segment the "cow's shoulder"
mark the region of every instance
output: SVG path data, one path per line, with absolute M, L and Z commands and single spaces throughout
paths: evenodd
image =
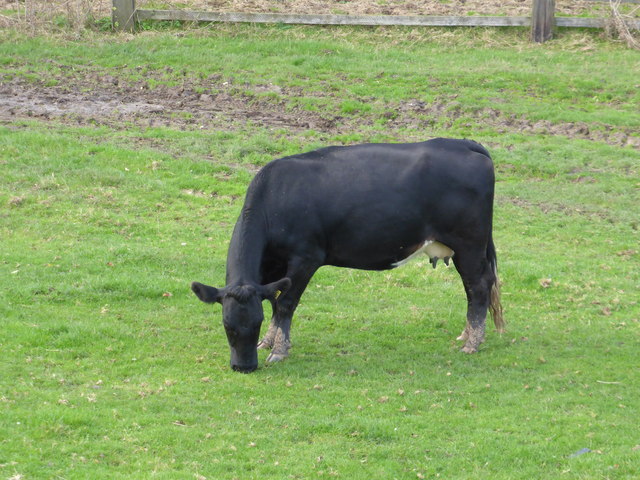
M 338 146 L 331 146 L 299 154 L 279 158 L 271 161 L 261 168 L 254 178 L 253 183 L 255 188 L 259 185 L 269 184 L 274 185 L 290 183 L 294 179 L 300 180 L 304 178 L 315 177 L 329 173 L 334 171 L 347 162 L 351 155 L 350 150 L 354 147 Z

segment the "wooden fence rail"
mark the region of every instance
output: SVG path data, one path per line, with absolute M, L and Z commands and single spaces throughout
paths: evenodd
M 532 0 L 532 17 L 478 16 L 416 16 L 394 15 L 326 15 L 259 13 L 227 13 L 200 11 L 137 9 L 134 0 L 113 0 L 113 10 L 112 19 L 115 30 L 134 32 L 137 22 L 145 20 L 201 22 L 230 22 L 329 25 L 403 26 L 484 26 L 503 27 L 508 26 L 531 27 L 531 41 L 542 43 L 551 38 L 554 27 L 604 28 L 608 20 L 601 18 L 563 17 L 554 17 L 555 0 Z M 640 28 L 640 20 L 630 20 L 626 22 L 630 28 Z M 638 0 L 625 0 L 633 3 Z

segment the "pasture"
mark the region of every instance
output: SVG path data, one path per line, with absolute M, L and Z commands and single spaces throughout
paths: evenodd
M 469 479 L 636 479 L 640 460 L 640 255 L 640 116 L 639 53 L 586 32 L 564 32 L 543 47 L 530 45 L 524 31 L 217 26 L 188 29 L 160 25 L 133 37 L 86 32 L 79 39 L 1 31 L 0 49 L 0 479 L 158 478 L 163 479 Z M 438 136 L 473 138 L 489 148 L 497 168 L 494 231 L 508 331 L 500 337 L 490 328 L 478 355 L 463 355 L 455 338 L 463 327 L 466 303 L 459 277 L 452 267 L 433 270 L 426 259 L 386 273 L 321 268 L 305 293 L 292 327 L 292 355 L 284 363 L 264 367 L 246 376 L 231 371 L 219 306 L 202 305 L 188 288 L 193 279 L 222 287 L 228 241 L 249 180 L 268 160 L 330 144 L 417 141 Z

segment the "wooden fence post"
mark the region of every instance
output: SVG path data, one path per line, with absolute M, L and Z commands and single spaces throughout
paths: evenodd
M 112 23 L 115 30 L 131 32 L 135 32 L 136 14 L 135 0 L 113 0 L 112 15 Z
M 555 0 L 533 0 L 531 23 L 531 39 L 533 42 L 542 43 L 552 38 L 554 23 L 555 23 L 554 18 Z

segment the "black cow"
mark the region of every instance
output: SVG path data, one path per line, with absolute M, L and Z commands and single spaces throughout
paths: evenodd
M 430 256 L 434 269 L 439 258 L 448 263 L 451 258 L 462 279 L 468 300 L 467 324 L 458 340 L 466 340 L 462 352 L 475 353 L 484 338 L 487 309 L 491 311 L 496 328 L 501 332 L 504 326 L 499 295 L 496 254 L 492 238 L 492 219 L 494 188 L 494 171 L 492 161 L 486 149 L 474 141 L 439 138 L 420 143 L 402 144 L 370 144 L 342 147 L 332 147 L 274 160 L 259 171 L 249 186 L 244 206 L 235 226 L 228 252 L 226 287 L 218 289 L 196 282 L 190 286 L 201 301 L 222 303 L 223 321 L 231 351 L 231 365 L 234 370 L 249 373 L 258 367 L 257 348 L 272 348 L 266 362 L 279 361 L 288 356 L 292 316 L 307 285 L 318 268 L 325 265 L 371 270 L 393 269 L 422 252 Z M 271 323 L 262 341 L 258 342 L 263 317 L 262 300 L 270 300 L 273 310 Z

